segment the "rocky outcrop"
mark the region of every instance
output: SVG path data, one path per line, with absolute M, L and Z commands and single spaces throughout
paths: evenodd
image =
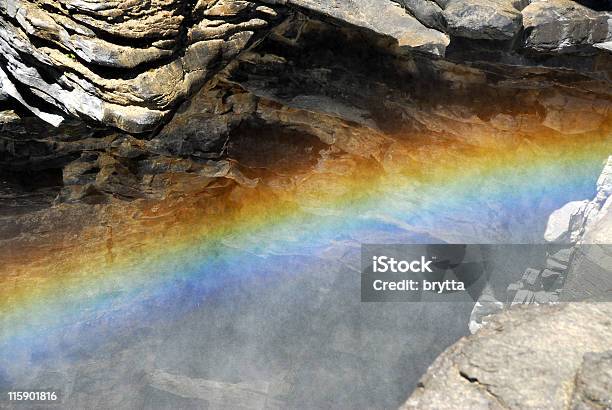
M 405 404 L 401 409 L 524 409 L 609 408 L 612 404 L 610 385 L 611 380 L 610 341 L 612 337 L 612 325 L 609 318 L 612 314 L 612 304 L 588 304 L 584 303 L 541 307 L 521 307 L 493 316 L 489 324 L 472 336 L 462 339 L 437 358 Z
M 522 274 L 519 280 L 509 285 L 500 300 L 489 294 L 483 295 L 474 306 L 471 316 L 469 326 L 471 332 L 475 333 L 485 325 L 489 319 L 489 315 L 515 305 L 528 305 L 555 304 L 561 301 L 579 301 L 590 300 L 609 301 L 612 294 L 612 281 L 610 277 L 611 255 L 609 255 L 612 236 L 610 210 L 610 198 L 612 198 L 612 157 L 608 157 L 597 183 L 597 193 L 594 199 L 570 202 L 551 214 L 544 235 L 544 239 L 556 245 L 548 250 L 544 266 L 527 268 Z
M 290 0 L 288 3 L 303 7 L 308 10 L 328 16 L 355 26 L 369 29 L 380 35 L 391 37 L 397 41 L 397 45 L 401 48 L 406 48 L 428 52 L 437 55 L 444 55 L 446 47 L 449 43 L 449 38 L 442 32 L 425 26 L 414 17 L 407 13 L 398 5 L 390 1 L 382 1 L 360 0 L 349 2 L 338 0 L 327 0 L 322 2 L 315 0 Z M 427 20 L 427 11 L 423 10 L 419 14 L 422 18 Z
M 526 32 L 526 46 L 531 49 L 542 51 L 556 51 L 565 52 L 583 48 L 593 45 L 602 48 L 601 44 L 611 40 L 610 25 L 612 14 L 604 12 L 598 12 L 569 0 L 540 0 L 533 1 L 522 11 L 524 28 Z
M 609 157 L 597 182 L 596 196 L 591 200 L 576 201 L 567 204 L 552 214 L 549 221 L 545 235 L 545 239 L 550 242 L 574 243 L 608 243 L 610 239 L 610 213 L 612 193 L 612 157 Z
M 537 148 L 539 138 L 599 140 L 609 131 L 610 104 L 609 87 L 603 71 L 570 69 L 564 70 L 527 66 L 508 68 L 502 64 L 473 60 L 453 61 L 397 47 L 397 40 L 344 24 L 331 24 L 325 18 L 313 17 L 313 11 L 300 12 L 293 10 L 252 49 L 241 53 L 175 109 L 167 123 L 150 133 L 132 134 L 95 123 L 65 120 L 60 128 L 49 128 L 9 101 L 4 130 L 0 135 L 0 169 L 15 173 L 48 172 L 54 176 L 46 193 L 30 198 L 33 209 L 52 206 L 104 205 L 119 201 L 157 200 L 187 187 L 186 180 L 194 177 L 200 182 L 218 179 L 254 187 L 262 174 L 248 168 L 274 170 L 270 164 L 287 164 L 288 158 L 305 173 L 318 173 L 318 160 L 327 163 L 329 156 L 346 155 L 356 164 L 368 164 L 372 177 L 390 173 L 401 177 L 404 171 L 397 158 L 404 158 L 404 163 L 424 170 L 431 145 L 450 140 L 459 157 L 472 146 L 526 150 L 525 139 Z M 473 241 L 483 241 L 526 240 L 514 231 L 522 229 L 526 223 L 520 216 L 509 216 L 510 225 L 499 226 L 499 210 L 492 204 L 489 218 L 452 222 L 464 224 L 454 232 L 414 226 L 413 230 L 449 241 L 464 240 L 468 234 Z M 40 219 L 13 219 L 13 210 L 5 216 L 12 219 L 1 227 L 5 238 L 14 238 L 15 232 L 28 232 L 41 224 Z M 419 147 L 407 148 L 404 135 L 419 135 Z M 360 167 L 342 168 L 349 175 Z M 318 185 L 333 185 L 329 177 Z M 296 184 L 295 190 L 306 190 L 305 185 Z M 325 51 L 324 45 L 334 44 L 333 50 Z M 416 225 L 431 225 L 425 219 Z
M 450 0 L 444 10 L 444 14 L 450 34 L 455 36 L 473 39 L 498 40 L 510 40 L 516 37 L 522 27 L 522 16 L 519 10 L 522 2 L 513 0 L 478 0 L 474 1 L 456 0 Z
M 275 11 L 261 3 L 224 1 L 191 3 L 174 0 L 160 0 L 141 4 L 130 2 L 92 2 L 54 1 L 38 3 L 20 0 L 0 2 L 0 48 L 2 52 L 0 76 L 5 91 L 52 125 L 58 126 L 66 115 L 86 119 L 132 132 L 143 132 L 160 123 L 176 105 L 194 92 L 216 71 L 256 39 L 258 33 L 278 17 Z
M 171 117 L 182 102 L 191 96 L 240 53 L 254 45 L 276 25 L 303 13 L 312 18 L 348 27 L 388 44 L 396 53 L 417 52 L 463 60 L 507 62 L 527 66 L 545 65 L 558 66 L 560 60 L 550 57 L 560 53 L 580 55 L 581 60 L 570 60 L 569 66 L 584 68 L 591 63 L 593 72 L 601 71 L 600 60 L 606 60 L 610 41 L 610 12 L 591 9 L 568 0 L 526 2 L 521 0 L 380 1 L 360 0 L 349 2 L 333 0 L 245 1 L 225 0 L 189 2 L 177 0 L 158 0 L 137 5 L 130 2 L 96 2 L 52 1 L 36 2 L 21 0 L 0 2 L 0 81 L 4 95 L 8 94 L 48 123 L 57 126 L 68 116 L 137 133 L 153 130 Z M 507 54 L 501 61 L 497 54 L 500 50 Z

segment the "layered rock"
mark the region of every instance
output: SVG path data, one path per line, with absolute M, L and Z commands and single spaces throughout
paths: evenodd
M 329 151 L 350 157 L 356 163 L 366 162 L 375 174 L 386 173 L 401 177 L 405 171 L 398 158 L 418 169 L 430 154 L 428 146 L 449 142 L 459 156 L 462 149 L 476 146 L 513 150 L 526 148 L 526 139 L 536 146 L 540 137 L 568 142 L 578 138 L 599 140 L 607 135 L 611 107 L 608 82 L 600 71 L 559 70 L 526 66 L 510 68 L 486 61 L 448 61 L 406 48 L 399 50 L 397 40 L 377 34 L 374 29 L 360 30 L 347 24 L 332 24 L 308 11 L 304 13 L 294 10 L 251 50 L 244 52 L 207 81 L 198 92 L 180 104 L 167 123 L 152 133 L 130 134 L 96 124 L 68 121 L 56 130 L 38 122 L 22 110 L 6 111 L 7 122 L 0 137 L 0 169 L 16 172 L 45 171 L 61 177 L 46 194 L 36 198 L 34 207 L 73 204 L 109 204 L 115 201 L 158 200 L 185 187 L 174 178 L 221 178 L 253 187 L 256 178 L 244 176 L 243 163 L 265 168 L 270 164 L 263 157 L 254 162 L 251 154 L 239 145 L 265 146 L 270 157 L 283 157 L 283 151 L 300 153 L 291 159 L 308 173 L 316 169 L 317 160 L 327 163 Z M 493 203 L 489 219 L 453 221 L 464 225 L 453 232 L 415 226 L 411 229 L 449 241 L 465 240 L 480 241 L 527 240 L 518 232 L 526 223 L 520 215 L 508 215 L 509 224 L 501 225 L 499 211 Z M 18 231 L 28 232 L 39 220 L 26 221 L 24 226 L 14 220 L 5 225 L 8 238 Z M 404 146 L 406 135 L 419 136 L 422 145 L 414 149 Z M 307 154 L 301 151 L 306 145 L 314 149 Z M 421 226 L 433 225 L 423 219 Z M 322 185 L 333 184 L 329 177 Z
M 135 133 L 152 130 L 170 117 L 181 103 L 195 92 L 219 70 L 286 18 L 304 12 L 309 16 L 345 26 L 387 42 L 399 53 L 418 52 L 464 60 L 507 62 L 526 66 L 547 65 L 585 68 L 602 78 L 611 36 L 608 24 L 611 13 L 592 9 L 567 0 L 526 3 L 518 0 L 384 1 L 360 0 L 349 3 L 335 0 L 247 1 L 223 0 L 192 3 L 176 0 L 160 0 L 136 5 L 130 2 L 90 2 L 56 1 L 38 2 L 19 0 L 0 3 L 0 46 L 2 53 L 0 72 L 3 94 L 9 94 L 39 117 L 57 127 L 65 117 L 76 117 Z M 553 56 L 559 53 L 580 55 L 581 60 L 560 61 Z M 501 59 L 499 50 L 507 54 Z M 466 49 L 464 39 L 471 43 Z
M 57 127 L 66 115 L 78 117 L 133 132 L 140 132 L 150 129 L 161 122 L 177 104 L 197 90 L 212 74 L 254 41 L 260 31 L 277 18 L 277 13 L 265 5 L 249 2 L 199 2 L 195 6 L 183 1 L 159 0 L 141 5 L 129 2 L 89 2 L 56 1 L 41 3 L 26 1 L 6 1 L 0 4 L 0 47 L 3 53 L 0 77 L 4 90 L 46 121 Z

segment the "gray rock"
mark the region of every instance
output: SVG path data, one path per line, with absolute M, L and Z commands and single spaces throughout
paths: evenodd
M 612 52 L 612 41 L 607 41 L 605 42 L 597 43 L 593 44 L 593 47 L 610 52 Z
M 570 202 L 552 213 L 549 218 L 544 236 L 544 239 L 549 242 L 558 243 L 570 243 L 576 240 L 578 234 L 578 230 L 582 220 L 584 212 L 588 204 L 588 200 Z
M 595 410 L 612 408 L 612 349 L 606 352 L 596 353 L 591 352 L 584 355 L 582 364 L 577 374 L 575 385 L 577 385 L 573 393 L 571 408 L 578 410 Z
M 354 0 L 350 2 L 339 0 L 288 0 L 288 3 L 325 15 L 352 25 L 369 29 L 379 34 L 391 37 L 395 40 L 400 48 L 414 49 L 438 55 L 443 55 L 450 41 L 447 35 L 441 32 L 425 26 L 414 17 L 406 13 L 401 6 L 389 0 Z
M 504 304 L 491 295 L 484 294 L 477 301 L 470 315 L 469 328 L 470 331 L 473 335 L 475 333 L 488 323 L 488 317 L 503 310 Z
M 514 3 L 509 0 L 450 0 L 444 11 L 444 16 L 447 22 L 449 34 L 460 37 L 464 37 L 474 39 L 497 40 L 510 40 L 516 36 L 522 26 L 522 17 L 520 12 L 514 7 Z
M 195 400 L 196 407 L 230 408 L 243 410 L 269 408 L 282 408 L 282 402 L 269 397 L 270 385 L 266 382 L 240 383 L 232 384 L 213 380 L 195 379 L 182 375 L 176 375 L 159 370 L 155 370 L 146 376 L 149 385 L 165 396 L 169 395 L 171 400 L 176 400 L 177 397 Z
M 570 0 L 535 0 L 522 11 L 525 30 L 527 34 L 525 45 L 528 48 L 540 51 L 571 51 L 577 49 L 585 49 L 597 43 L 605 42 L 610 40 L 609 25 L 608 21 L 612 18 L 611 14 L 607 12 L 597 12 Z
M 567 269 L 567 264 L 562 263 L 552 258 L 548 258 L 546 264 L 546 269 L 547 269 L 562 273 Z
M 540 271 L 532 268 L 527 268 L 522 276 L 522 280 L 524 283 L 526 288 L 533 290 L 537 290 L 540 285 Z
M 558 296 L 552 292 L 543 291 L 539 291 L 534 293 L 534 302 L 535 304 L 544 305 L 548 304 L 555 303 L 558 301 Z
M 560 272 L 551 270 L 550 269 L 546 269 L 542 272 L 541 276 L 542 286 L 545 290 L 549 290 L 554 289 L 555 285 L 557 285 L 560 277 Z
M 1 81 L 0 83 L 0 102 L 8 100 L 10 97 L 10 95 L 6 92 L 4 90 Z
M 441 31 L 445 31 L 445 22 L 441 6 L 432 0 L 395 0 L 405 8 L 425 26 Z
M 445 8 L 449 2 L 451 0 L 434 0 L 441 8 Z
M 524 304 L 529 304 L 533 302 L 534 300 L 534 293 L 532 290 L 522 289 L 516 293 L 511 305 Z
M 550 254 L 550 258 L 559 262 L 567 266 L 570 262 L 573 251 L 573 249 L 571 248 L 566 248 L 558 251 L 551 255 Z
M 506 302 L 507 304 L 511 303 L 514 299 L 516 295 L 519 290 L 523 289 L 523 282 L 519 281 L 511 284 L 507 286 L 506 293 Z
M 612 304 L 583 304 L 525 307 L 510 310 L 491 317 L 490 322 L 474 335 L 462 339 L 438 357 L 402 408 L 403 410 L 414 409 L 523 409 L 528 408 L 565 409 L 586 397 L 595 403 L 606 403 L 609 398 L 609 374 L 611 370 L 609 354 L 597 356 L 584 355 L 591 352 L 598 353 L 609 351 L 612 338 Z
M 580 300 L 610 300 L 610 290 L 612 290 L 612 274 L 611 276 L 612 257 L 609 253 L 609 246 L 596 244 L 583 244 L 576 247 L 574 258 L 567 274 L 561 296 L 561 300 L 569 301 Z

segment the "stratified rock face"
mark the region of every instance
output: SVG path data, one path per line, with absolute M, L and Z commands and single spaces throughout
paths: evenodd
M 581 166 L 609 155 L 612 113 L 609 53 L 586 42 L 583 47 L 566 50 L 525 48 L 522 2 L 486 1 L 340 0 L 190 1 L 0 1 L 0 169 L 0 335 L 26 328 L 48 335 L 18 297 L 43 291 L 41 281 L 76 290 L 69 304 L 61 291 L 56 305 L 85 314 L 79 317 L 55 315 L 45 302 L 42 311 L 73 330 L 71 349 L 63 336 L 41 345 L 56 346 L 77 370 L 63 376 L 75 409 L 91 406 L 130 408 L 129 396 L 147 400 L 140 407 L 203 408 L 203 396 L 214 396 L 213 407 L 227 400 L 258 406 L 264 394 L 290 408 L 346 407 L 351 398 L 363 408 L 396 407 L 415 377 L 434 355 L 464 333 L 470 306 L 425 322 L 436 329 L 432 338 L 398 328 L 400 349 L 378 349 L 389 341 L 388 330 L 378 319 L 376 332 L 349 316 L 358 310 L 321 286 L 311 290 L 294 272 L 311 263 L 309 237 L 325 246 L 325 254 L 313 256 L 321 264 L 333 259 L 354 273 L 345 256 L 360 241 L 389 239 L 458 242 L 529 242 L 540 239 L 548 214 L 559 202 L 549 203 L 546 194 L 575 189 L 564 176 L 583 173 Z M 100 344 L 116 326 L 106 321 L 110 309 L 138 310 L 121 298 L 139 299 L 120 281 L 130 279 L 123 267 L 139 263 L 151 251 L 185 260 L 173 266 L 180 275 L 201 264 L 174 252 L 175 247 L 194 240 L 194 257 L 207 249 L 196 245 L 219 234 L 221 247 L 263 256 L 268 262 L 283 254 L 293 263 L 277 266 L 298 279 L 299 292 L 282 294 L 279 311 L 296 295 L 314 295 L 278 322 L 281 337 L 264 326 L 256 329 L 297 350 L 297 365 L 274 364 L 266 378 L 247 376 L 239 365 L 230 376 L 226 357 L 236 357 L 248 367 L 241 345 L 232 350 L 212 327 L 235 321 L 200 304 L 203 297 L 178 275 L 176 295 L 163 282 L 176 277 L 145 264 L 141 281 L 160 286 L 180 309 L 199 308 L 203 314 L 173 325 L 163 337 L 147 336 L 149 324 L 137 320 L 117 329 L 149 340 L 143 344 L 118 343 L 94 356 L 83 346 L 80 329 L 91 329 L 88 314 L 105 322 L 90 333 Z M 10 359 L 11 373 L 31 381 L 30 360 L 35 356 L 46 366 L 45 354 L 24 345 L 19 361 Z M 256 360 L 279 356 L 277 345 L 262 339 L 263 350 L 248 349 Z M 553 281 L 563 255 L 545 276 L 529 272 L 526 278 L 534 286 Z M 94 313 L 82 306 L 80 297 L 97 301 L 98 290 L 111 298 Z M 243 311 L 229 298 L 237 323 L 254 311 L 250 300 Z M 400 379 L 407 383 L 397 395 L 395 381 L 372 393 L 373 383 Z M 249 322 L 259 324 L 276 315 L 266 308 Z M 307 226 L 304 242 L 293 234 L 302 219 Z M 212 342 L 223 347 L 206 356 L 200 348 Z M 144 304 L 159 294 L 146 288 L 140 294 Z M 342 307 L 338 316 L 330 316 L 326 300 Z M 282 337 L 288 322 L 295 328 L 295 340 Z M 90 282 L 94 294 L 66 284 Z M 325 268 L 317 271 L 328 284 L 337 283 Z M 334 221 L 359 222 L 355 233 Z M 291 318 L 297 316 L 314 325 L 313 333 Z M 55 129 L 30 115 L 23 106 L 48 123 L 61 125 Z M 595 324 L 583 331 L 605 335 Z M 144 308 L 143 315 L 157 320 L 156 314 Z M 416 327 L 412 314 L 400 316 Z M 198 272 L 194 281 L 209 286 Z M 160 349 L 145 344 L 164 340 Z M 472 7 L 482 19 L 470 19 Z M 311 302 L 325 314 L 312 313 Z M 87 355 L 75 360 L 74 349 Z M 83 265 L 96 267 L 83 275 Z M 98 288 L 97 279 L 112 286 Z M 39 380 L 51 378 L 42 369 Z M 182 348 L 186 340 L 200 343 Z M 238 331 L 234 337 L 251 342 Z M 120 280 L 108 280 L 112 271 Z
M 402 409 L 560 409 L 574 408 L 587 409 L 598 409 L 609 408 L 612 404 L 611 384 L 612 364 L 609 351 L 612 338 L 612 303 L 589 304 L 585 303 L 515 309 L 493 316 L 491 322 L 476 334 L 461 340 L 437 358 Z
M 196 4 L 178 0 L 156 0 L 148 2 L 114 1 L 52 1 L 38 2 L 12 0 L 0 2 L 0 81 L 5 91 L 46 121 L 57 126 L 65 115 L 84 118 L 132 132 L 140 132 L 151 128 L 167 116 L 171 109 L 201 86 L 208 77 L 253 41 L 255 35 L 277 17 L 276 12 L 262 4 L 244 1 L 200 1 Z
M 487 53 L 503 51 L 511 63 L 529 66 L 558 63 L 548 59 L 551 53 L 578 53 L 593 58 L 609 52 L 612 42 L 610 13 L 587 8 L 570 0 L 535 1 L 528 5 L 525 0 L 451 0 L 447 1 L 385 0 L 324 1 L 304 0 L 273 1 L 201 0 L 197 2 L 178 0 L 157 0 L 146 2 L 49 0 L 45 1 L 5 0 L 0 3 L 0 82 L 2 90 L 48 123 L 57 126 L 67 117 L 77 117 L 135 133 L 152 130 L 171 116 L 181 102 L 189 97 L 217 72 L 281 21 L 300 12 L 344 26 L 349 26 L 394 45 L 399 53 L 416 51 L 444 57 L 451 46 L 454 54 L 462 47 L 453 43 L 462 39 L 481 41 L 471 58 L 499 61 L 499 56 L 486 57 Z M 563 127 L 573 119 L 555 115 L 549 119 L 553 126 Z M 535 53 L 534 60 L 525 60 L 524 53 Z M 591 64 L 580 60 L 582 66 Z
M 250 187 L 257 183 L 236 170 L 252 160 L 242 145 L 247 134 L 264 157 L 287 157 L 302 144 L 313 146 L 314 151 L 295 155 L 306 168 L 315 169 L 319 150 L 335 149 L 357 160 L 374 160 L 377 168 L 371 172 L 401 173 L 397 158 L 405 158 L 405 163 L 432 155 L 428 144 L 447 140 L 465 148 L 480 146 L 512 153 L 524 146 L 525 137 L 538 143 L 557 139 L 571 145 L 578 140 L 597 141 L 609 135 L 610 85 L 606 75 L 607 66 L 597 62 L 605 56 L 601 50 L 575 64 L 574 59 L 561 60 L 562 70 L 551 67 L 535 67 L 536 62 L 502 49 L 492 55 L 477 47 L 462 47 L 466 55 L 455 52 L 447 59 L 416 51 L 410 46 L 398 47 L 399 39 L 380 34 L 374 28 L 360 29 L 348 23 L 361 24 L 349 9 L 329 8 L 327 18 L 310 11 L 284 10 L 285 18 L 251 49 L 244 51 L 174 110 L 168 122 L 151 133 L 131 134 L 97 124 L 67 121 L 59 128 L 46 127 L 19 110 L 7 111 L 0 136 L 0 169 L 18 172 L 49 170 L 59 181 L 55 199 L 43 194 L 36 204 L 104 204 L 118 199 L 131 201 L 159 199 L 179 189 L 175 176 L 230 179 Z M 519 231 L 526 225 L 522 216 L 511 216 L 513 227 L 499 224 L 499 210 L 491 206 L 490 218 L 468 221 L 456 232 L 428 230 L 424 233 L 449 241 L 464 239 L 502 241 L 515 228 Z M 415 150 L 401 146 L 407 134 L 425 137 Z M 513 62 L 519 58 L 525 65 L 508 67 L 497 59 L 498 53 Z M 154 71 L 148 71 L 153 85 L 164 86 L 164 77 L 156 77 Z M 18 224 L 12 219 L 4 235 L 13 238 Z M 208 9 L 207 14 L 230 13 L 225 7 Z M 189 32 L 201 35 L 204 25 L 199 23 Z M 75 98 L 60 101 L 83 108 Z M 388 3 L 395 12 L 403 12 L 399 4 Z M 121 108 L 132 114 L 140 111 L 127 105 Z M 255 167 L 266 168 L 269 161 L 261 160 Z M 39 222 L 29 221 L 24 233 Z M 142 103 L 156 103 L 156 98 Z

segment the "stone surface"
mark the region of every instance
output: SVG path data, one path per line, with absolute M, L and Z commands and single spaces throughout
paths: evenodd
M 612 350 L 599 353 L 588 353 L 584 355 L 582 364 L 577 374 L 576 381 L 576 388 L 574 391 L 571 405 L 573 409 L 605 409 L 612 408 Z
M 138 8 L 128 2 L 77 2 L 64 5 L 55 2 L 41 3 L 14 1 L 0 3 L 0 47 L 4 74 L 0 74 L 6 92 L 20 101 L 43 119 L 57 126 L 61 121 L 61 116 L 82 117 L 135 133 L 150 130 L 164 119 L 174 107 L 200 87 L 212 74 L 240 52 L 254 39 L 257 32 L 277 17 L 258 10 L 255 3 L 243 2 L 244 7 L 233 14 L 214 13 L 199 9 L 192 10 L 184 2 L 173 0 L 156 0 Z M 42 105 L 53 112 L 42 112 Z M 23 55 L 30 56 L 26 62 Z
M 594 199 L 575 202 L 570 202 L 554 212 L 549 219 L 545 235 L 545 239 L 550 242 L 581 243 L 589 244 L 608 243 L 612 235 L 610 211 L 612 204 L 612 156 L 606 161 L 596 187 L 597 191 Z
M 520 12 L 514 6 L 514 2 L 510 0 L 450 0 L 444 10 L 444 16 L 446 20 L 449 32 L 451 35 L 473 39 L 500 40 L 510 40 L 516 36 L 522 27 L 522 17 Z
M 444 55 L 446 47 L 449 43 L 449 38 L 443 33 L 423 25 L 415 18 L 408 14 L 397 4 L 389 0 L 376 1 L 368 0 L 356 0 L 349 2 L 338 0 L 327 0 L 323 1 L 313 0 L 289 0 L 289 3 L 326 15 L 359 27 L 363 27 L 372 30 L 377 33 L 393 38 L 400 48 L 404 47 L 429 52 L 436 55 Z
M 542 51 L 565 51 L 586 48 L 591 45 L 599 43 L 604 43 L 610 40 L 612 35 L 609 24 L 612 14 L 608 12 L 598 12 L 570 0 L 535 0 L 522 11 L 524 26 L 527 34 L 526 47 Z
M 445 30 L 445 22 L 441 7 L 434 0 L 395 0 L 400 4 L 414 16 L 423 24 L 428 27 L 444 32 Z
M 609 375 L 612 369 L 608 354 L 602 354 L 610 349 L 610 341 L 612 337 L 612 303 L 588 304 L 583 303 L 541 307 L 525 307 L 503 312 L 490 318 L 490 322 L 476 334 L 461 340 L 437 358 L 401 409 L 514 409 L 537 408 L 564 409 L 577 402 L 592 404 L 609 401 Z
M 535 1 L 528 5 L 522 0 L 381 1 L 357 0 L 350 2 L 334 0 L 245 1 L 225 0 L 192 4 L 176 0 L 156 0 L 136 7 L 129 2 L 32 2 L 20 0 L 0 3 L 1 95 L 10 95 L 42 119 L 57 127 L 65 117 L 78 117 L 134 133 L 150 132 L 170 118 L 181 104 L 242 52 L 256 44 L 278 24 L 286 24 L 305 13 L 307 18 L 349 27 L 387 44 L 395 52 L 401 54 L 417 52 L 445 57 L 450 46 L 452 55 L 477 60 L 506 61 L 519 66 L 536 67 L 543 63 L 541 52 L 546 55 L 544 64 L 570 66 L 584 71 L 589 64 L 594 71 L 606 70 L 600 61 L 608 50 L 610 13 L 580 5 L 570 0 Z M 592 121 L 580 121 L 576 118 L 563 115 L 564 106 L 557 101 L 548 110 L 545 125 L 561 131 L 585 132 L 589 129 L 575 128 L 578 122 L 594 129 L 606 119 L 600 108 L 586 107 L 580 115 L 592 117 Z M 587 56 L 590 60 L 548 58 L 551 53 Z M 461 39 L 479 40 L 467 48 Z M 527 35 L 524 43 L 518 35 L 523 29 Z
M 496 300 L 495 297 L 488 295 L 484 295 L 479 298 L 474 307 L 470 316 L 470 321 L 468 326 L 471 333 L 475 333 L 488 323 L 490 316 L 503 310 L 504 304 Z
M 574 226 L 580 218 L 588 203 L 588 200 L 571 202 L 565 205 L 551 214 L 549 218 L 544 238 L 550 242 L 571 242 L 571 238 L 576 236 L 576 233 L 572 232 Z

